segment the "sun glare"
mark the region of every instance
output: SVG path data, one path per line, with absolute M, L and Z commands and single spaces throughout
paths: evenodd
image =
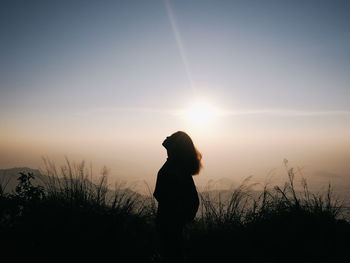
M 206 104 L 196 104 L 186 110 L 185 113 L 185 118 L 192 123 L 196 124 L 201 125 L 209 124 L 217 115 L 218 117 L 218 110 L 210 105 Z

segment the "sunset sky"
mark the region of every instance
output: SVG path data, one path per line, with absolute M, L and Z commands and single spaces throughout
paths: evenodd
M 42 156 L 46 156 L 60 164 L 66 155 L 73 161 L 85 160 L 92 163 L 97 169 L 105 165 L 109 168 L 111 177 L 134 180 L 143 179 L 153 181 L 167 154 L 161 144 L 165 137 L 178 130 L 187 132 L 203 155 L 204 170 L 197 180 L 226 178 L 235 181 L 250 175 L 265 177 L 273 169 L 281 169 L 284 157 L 293 165 L 303 167 L 307 176 L 322 179 L 350 178 L 350 1 L 234 1 L 128 0 L 124 1 L 0 1 L 0 168 L 29 166 L 34 169 L 42 166 Z

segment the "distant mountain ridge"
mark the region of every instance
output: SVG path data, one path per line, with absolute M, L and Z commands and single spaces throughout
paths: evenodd
M 9 175 L 11 176 L 20 174 L 18 173 L 20 172 L 32 172 L 37 175 L 41 174 L 39 170 L 38 169 L 34 169 L 27 167 L 13 167 L 15 168 L 1 169 L 0 170 L 0 176 L 3 176 Z

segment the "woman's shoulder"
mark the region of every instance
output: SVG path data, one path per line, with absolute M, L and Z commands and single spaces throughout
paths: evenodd
M 182 181 L 184 178 L 186 176 L 184 170 L 180 168 L 172 163 L 168 162 L 166 162 L 160 169 L 158 172 L 158 176 L 165 178 L 165 176 L 168 180 L 175 181 Z

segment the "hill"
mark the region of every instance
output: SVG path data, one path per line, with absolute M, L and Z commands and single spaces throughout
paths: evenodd
M 114 191 L 110 190 L 103 176 L 96 183 L 92 183 L 82 166 L 77 166 L 78 169 L 62 169 L 63 174 L 48 173 L 44 178 L 48 181 L 44 185 L 43 194 L 38 195 L 40 188 L 31 184 L 32 178 L 24 174 L 21 182 L 25 185 L 20 192 L 0 196 L 0 245 L 10 258 L 4 260 L 15 262 L 29 261 L 44 262 L 100 262 L 110 260 L 111 254 L 117 262 L 164 262 L 160 257 L 161 246 L 155 227 L 156 204 L 153 198 L 139 195 L 127 188 L 123 187 Z M 347 250 L 350 245 L 350 223 L 342 217 L 342 209 L 338 202 L 334 200 L 330 192 L 315 194 L 308 192 L 307 188 L 302 192 L 297 192 L 293 186 L 293 170 L 290 170 L 289 179 L 283 188 L 276 187 L 258 192 L 243 184 L 231 190 L 200 192 L 201 207 L 195 220 L 186 227 L 184 234 L 184 246 L 189 262 L 202 262 L 206 261 L 221 262 L 318 262 L 338 262 L 347 257 Z M 15 172 L 23 171 L 22 167 L 10 171 Z M 12 173 L 6 172 L 6 177 Z

